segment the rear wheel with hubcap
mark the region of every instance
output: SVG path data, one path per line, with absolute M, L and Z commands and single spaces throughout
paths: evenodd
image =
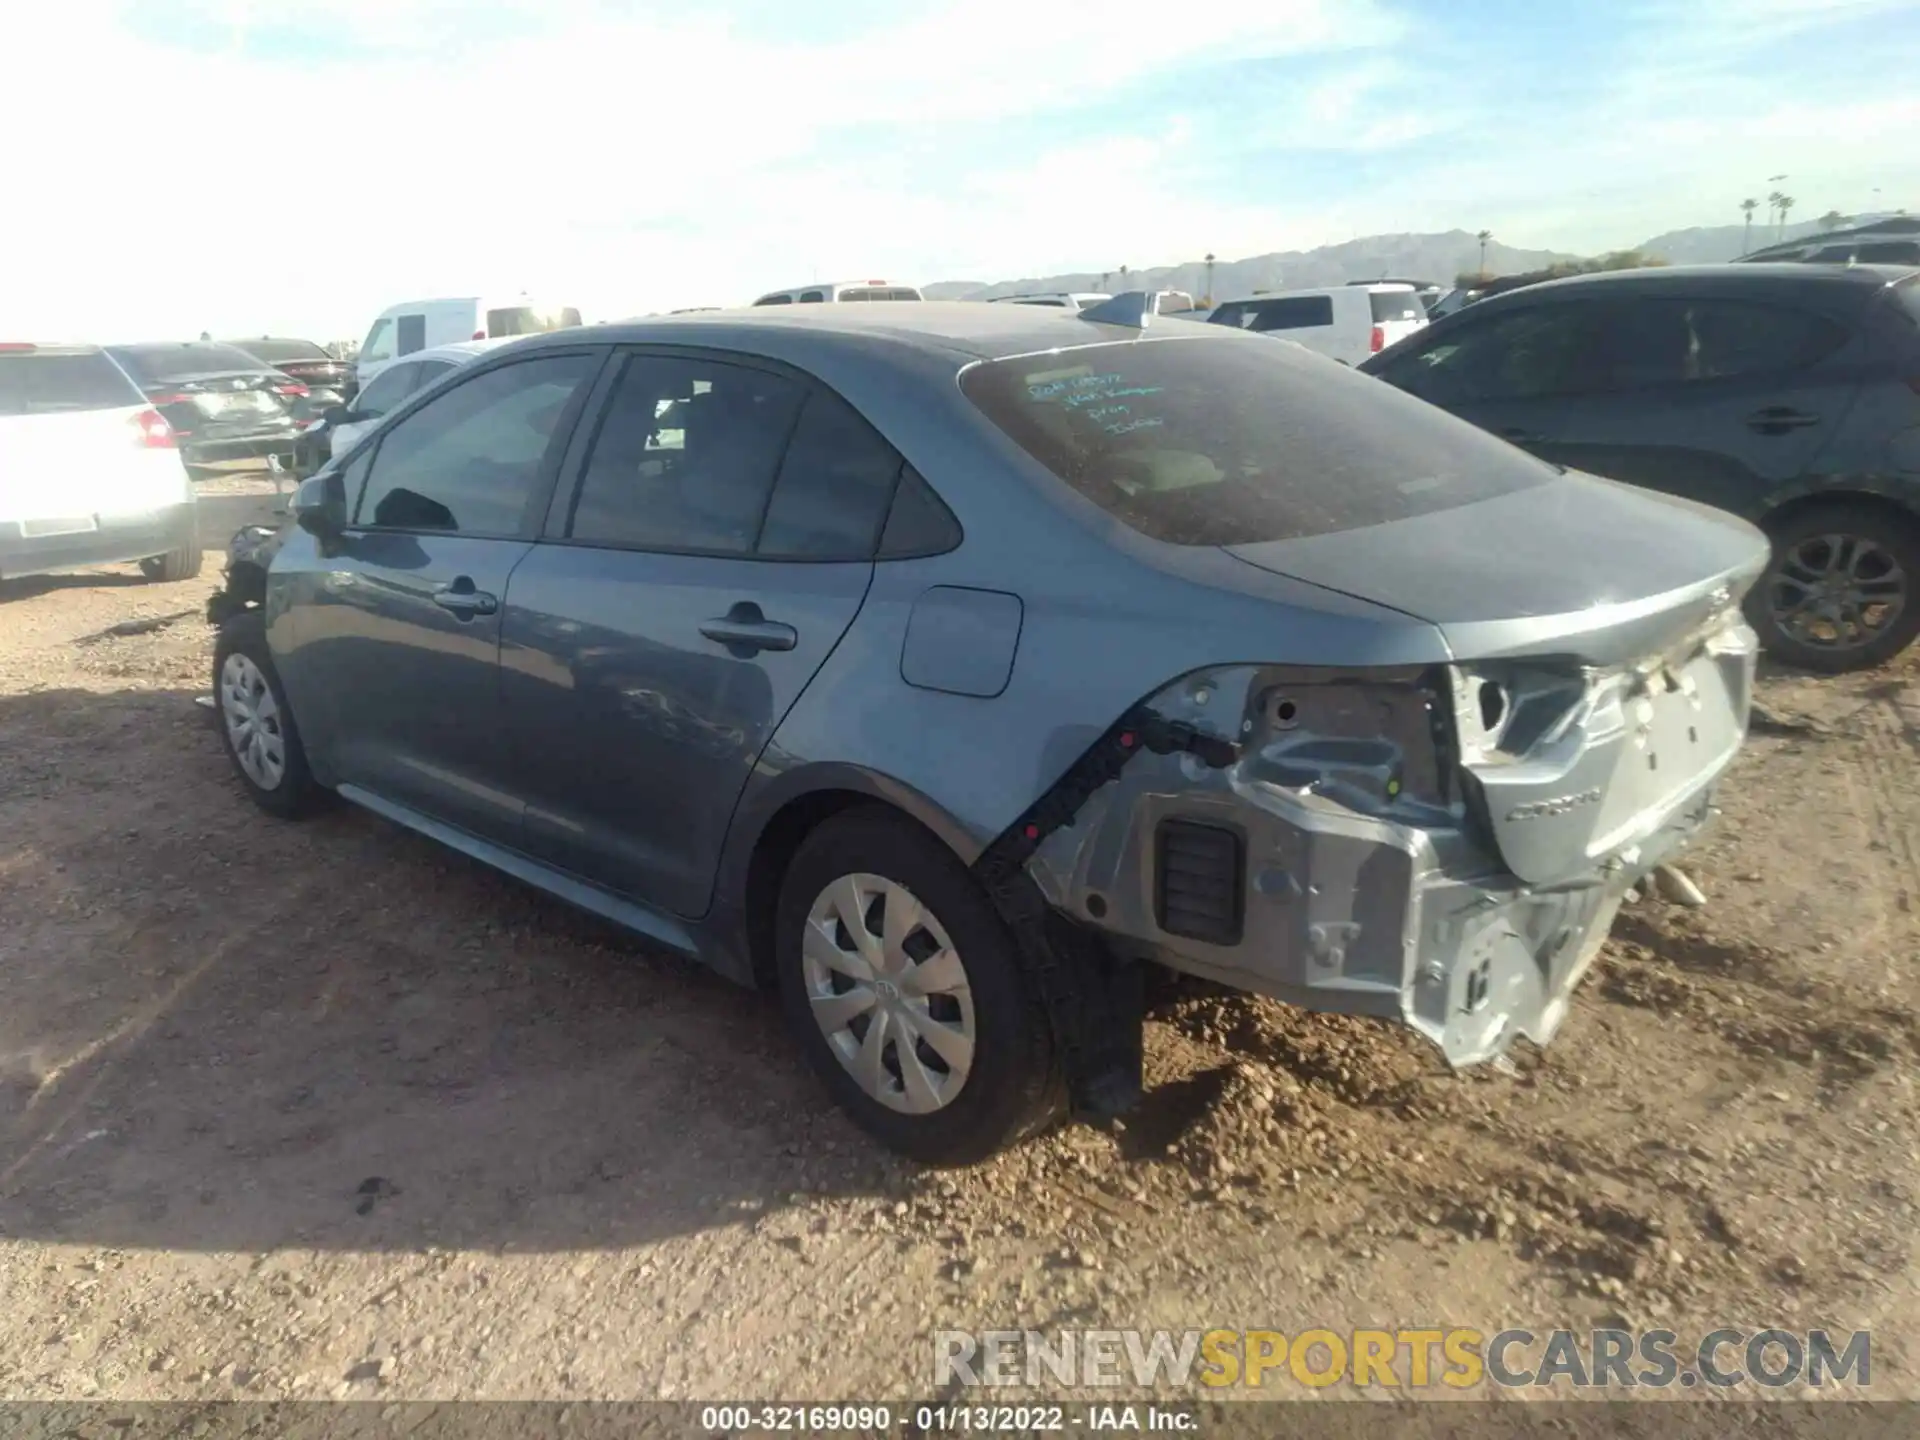
M 964 1164 L 982 1159 L 1045 1122 L 1059 1108 L 1053 1049 L 1043 1008 L 1001 918 L 968 870 L 930 834 L 895 813 L 877 808 L 851 811 L 829 820 L 806 839 L 789 868 L 779 902 L 776 957 L 783 1005 L 791 1028 L 839 1103 L 865 1128 L 896 1150 L 931 1164 Z

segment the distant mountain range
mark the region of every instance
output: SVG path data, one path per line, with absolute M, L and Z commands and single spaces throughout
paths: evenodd
M 1449 286 L 1456 275 L 1480 269 L 1480 245 L 1474 233 L 1455 229 L 1444 233 L 1370 236 L 1304 251 L 1286 251 L 1214 263 L 1212 288 L 1215 300 L 1246 296 L 1258 291 L 1309 288 L 1384 278 L 1422 280 Z M 1140 288 L 1181 290 L 1203 298 L 1207 291 L 1207 270 L 1202 261 L 1127 272 L 1081 272 L 999 281 L 942 281 L 921 287 L 928 299 L 985 299 L 1014 294 L 1059 291 L 1115 291 Z M 1726 262 L 1745 252 L 1749 235 L 1746 227 L 1738 224 L 1671 231 L 1634 247 L 1650 258 L 1676 264 Z M 1494 240 L 1486 248 L 1486 270 L 1494 274 L 1518 274 L 1581 257 L 1565 252 L 1515 248 Z M 1812 221 L 1790 225 L 1778 238 L 1773 227 L 1756 222 L 1750 236 L 1751 248 L 1817 232 L 1824 227 Z

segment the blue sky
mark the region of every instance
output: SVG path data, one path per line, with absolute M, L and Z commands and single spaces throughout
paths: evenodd
M 353 335 L 383 305 L 418 294 L 532 288 L 606 315 L 741 299 L 814 278 L 989 279 L 1301 248 L 1375 232 L 1489 228 L 1508 243 L 1587 251 L 1628 245 L 1669 227 L 1739 221 L 1738 202 L 1783 171 L 1799 217 L 1920 203 L 1920 5 L 1913 0 L 1653 0 L 1525 5 L 1501 0 L 1214 0 L 1204 4 L 1027 0 L 710 0 L 698 5 L 602 0 L 21 0 L 0 23 L 0 87 L 14 113 L 46 115 L 13 185 L 39 223 L 0 227 L 0 325 L 111 338 L 215 329 Z

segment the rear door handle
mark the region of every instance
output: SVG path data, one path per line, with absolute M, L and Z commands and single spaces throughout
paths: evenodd
M 740 602 L 732 606 L 726 616 L 706 621 L 699 626 L 700 633 L 706 638 L 729 648 L 750 653 L 766 650 L 785 652 L 793 650 L 797 644 L 797 631 L 790 625 L 767 619 L 758 605 L 752 602 Z
M 489 593 L 478 591 L 470 577 L 461 576 L 435 592 L 432 597 L 435 604 L 463 620 L 496 613 L 498 606 L 497 598 Z
M 1809 427 L 1820 423 L 1819 416 L 1795 410 L 1787 406 L 1769 406 L 1748 415 L 1746 422 L 1749 428 L 1764 434 L 1783 434 L 1793 429 Z

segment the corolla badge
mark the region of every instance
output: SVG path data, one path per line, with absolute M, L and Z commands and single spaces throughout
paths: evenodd
M 1602 790 L 1596 788 L 1585 791 L 1518 806 L 1508 812 L 1507 821 L 1512 822 L 1562 816 L 1584 807 L 1598 803 L 1602 796 Z

